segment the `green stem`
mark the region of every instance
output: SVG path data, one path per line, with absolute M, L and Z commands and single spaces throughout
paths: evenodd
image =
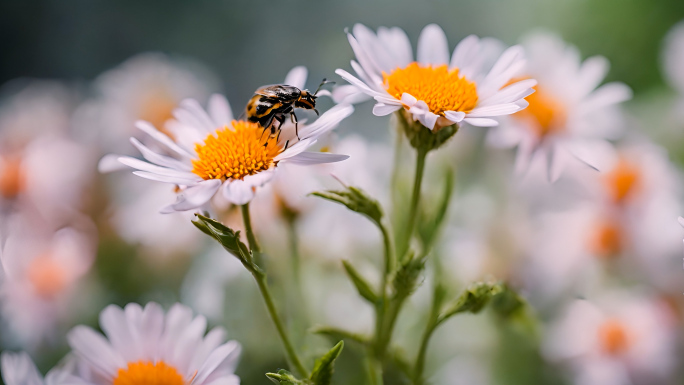
M 308 377 L 308 372 L 303 365 L 296 352 L 288 336 L 283 323 L 279 316 L 269 289 L 268 289 L 266 273 L 262 270 L 257 268 L 248 268 L 255 280 L 258 286 L 270 316 L 274 324 L 285 349 L 287 358 L 289 362 L 300 377 Z M 246 234 L 251 251 L 257 255 L 261 254 L 256 238 L 252 229 L 249 208 L 249 204 L 241 205 Z
M 374 356 L 377 358 L 383 358 L 388 343 L 383 342 L 385 337 L 385 330 L 386 316 L 390 309 L 391 304 L 388 297 L 388 290 L 389 280 L 395 269 L 395 258 L 392 247 L 392 242 L 389 231 L 382 223 L 377 223 L 382 234 L 384 249 L 384 271 L 380 291 L 380 300 L 376 307 L 376 326 L 375 330 L 376 342 Z
M 425 165 L 425 160 L 429 149 L 417 148 L 416 165 L 413 189 L 411 199 L 409 213 L 407 220 L 404 236 L 399 248 L 398 254 L 402 259 L 406 257 L 416 224 L 417 216 L 421 193 L 421 188 Z
M 423 376 L 425 365 L 428 345 L 432 335 L 440 323 L 438 311 L 440 309 L 434 309 L 434 303 L 431 312 L 430 318 L 422 336 L 418 355 L 417 356 L 413 371 L 413 385 L 422 385 L 424 382 Z

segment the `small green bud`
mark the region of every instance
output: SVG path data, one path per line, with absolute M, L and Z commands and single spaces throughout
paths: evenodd
M 456 134 L 459 128 L 458 124 L 455 124 L 431 130 L 418 121 L 414 121 L 411 114 L 403 108 L 395 113 L 398 126 L 408 139 L 412 147 L 420 151 L 421 150 L 428 152 L 438 148 L 444 144 L 449 139 Z

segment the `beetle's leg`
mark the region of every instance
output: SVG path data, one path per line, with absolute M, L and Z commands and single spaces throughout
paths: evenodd
M 295 125 L 295 130 L 297 139 L 300 140 L 299 136 L 298 135 L 298 120 L 296 114 L 293 112 L 291 112 L 290 115 L 292 121 Z

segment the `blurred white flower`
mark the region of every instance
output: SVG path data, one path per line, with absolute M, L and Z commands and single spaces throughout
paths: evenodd
M 100 75 L 94 82 L 95 98 L 83 103 L 76 112 L 75 123 L 81 137 L 97 145 L 105 152 L 123 152 L 129 149 L 125 142 L 127 138 L 134 136 L 147 141 L 135 128 L 135 122 L 139 120 L 148 121 L 162 132 L 167 133 L 166 122 L 173 119 L 172 112 L 183 99 L 190 98 L 205 102 L 211 93 L 219 90 L 216 85 L 220 84 L 215 75 L 198 63 L 185 59 L 170 58 L 160 53 L 143 53 L 129 59 L 118 66 Z
M 575 158 L 597 169 L 596 159 L 605 145 L 604 139 L 614 139 L 621 131 L 624 124 L 618 104 L 631 98 L 631 91 L 625 84 L 614 82 L 598 87 L 607 74 L 609 64 L 605 58 L 598 56 L 592 57 L 582 62 L 578 50 L 573 46 L 568 45 L 554 34 L 542 32 L 529 35 L 523 42 L 528 59 L 527 65 L 514 75 L 520 78 L 533 78 L 537 80 L 536 92 L 526 99 L 530 105 L 525 111 L 508 118 L 497 128 L 490 131 L 487 139 L 490 144 L 500 147 L 518 147 L 516 166 L 518 172 L 525 172 L 533 161 L 544 162 L 551 181 L 555 181 L 561 174 L 567 164 Z
M 45 379 L 39 372 L 29 355 L 24 352 L 18 353 L 13 353 L 6 351 L 0 355 L 0 370 L 2 373 L 2 379 L 6 385 L 87 385 L 88 383 L 70 373 L 66 368 L 55 367 L 46 374 Z
M 494 126 L 499 123 L 491 117 L 512 114 L 526 107 L 525 97 L 534 92 L 532 87 L 537 83 L 531 79 L 511 82 L 512 77 L 520 71 L 525 63 L 523 49 L 518 46 L 508 48 L 492 66 L 488 65 L 493 48 L 498 47 L 498 43 L 471 35 L 462 40 L 456 47 L 450 60 L 447 39 L 442 29 L 434 24 L 426 26 L 420 35 L 417 48 L 417 60 L 414 60 L 410 42 L 404 31 L 399 28 L 379 28 L 377 34 L 364 25 L 356 24 L 348 38 L 357 60 L 350 62 L 357 77 L 340 68 L 335 72 L 357 88 L 338 88 L 334 94 L 337 100 L 347 99 L 357 101 L 359 91 L 377 100 L 373 112 L 376 116 L 383 116 L 404 108 L 417 120 L 431 130 L 457 123 L 464 122 L 477 126 Z
M 675 366 L 675 322 L 670 308 L 662 301 L 632 292 L 609 293 L 595 301 L 577 300 L 568 306 L 561 317 L 553 324 L 548 333 L 543 350 L 546 357 L 551 361 L 568 363 L 573 371 L 575 383 L 579 385 L 603 384 L 608 385 L 626 385 L 636 383 L 664 383 Z
M 79 280 L 89 271 L 95 256 L 95 247 L 92 234 L 69 228 L 63 228 L 53 233 L 48 229 L 42 228 L 41 223 L 22 223 L 20 218 L 14 216 L 10 231 L 0 255 L 0 259 L 5 270 L 6 278 L 0 287 L 0 303 L 3 317 L 8 323 L 9 331 L 6 335 L 10 342 L 19 344 L 31 351 L 44 342 L 54 342 L 62 324 L 75 317 L 74 309 L 83 294 L 79 292 Z
M 0 107 L 0 209 L 6 213 L 19 210 L 30 210 L 52 224 L 63 224 L 80 209 L 84 206 L 86 188 L 94 175 L 94 155 L 89 149 L 69 139 L 70 119 L 71 106 L 69 102 L 70 91 L 57 83 L 45 82 L 33 82 L 3 101 Z
M 235 341 L 223 342 L 226 338 L 224 329 L 214 328 L 205 335 L 207 321 L 202 315 L 194 317 L 191 309 L 176 303 L 166 314 L 159 304 L 149 303 L 143 308 L 137 304 L 129 304 L 123 309 L 111 304 L 100 313 L 100 325 L 107 338 L 87 326 L 77 326 L 68 335 L 68 341 L 83 370 L 80 374 L 84 380 L 94 384 L 147 384 L 154 380 L 158 383 L 180 385 L 191 383 L 196 385 L 213 384 L 239 384 L 239 379 L 234 373 L 242 347 Z

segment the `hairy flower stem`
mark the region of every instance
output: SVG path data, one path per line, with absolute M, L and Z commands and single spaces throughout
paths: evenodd
M 284 324 L 279 316 L 269 289 L 267 283 L 267 278 L 266 274 L 262 269 L 249 269 L 255 280 L 258 286 L 270 316 L 274 324 L 285 349 L 287 359 L 290 364 L 298 375 L 302 377 L 308 377 L 308 372 L 299 358 L 287 334 Z M 249 212 L 249 204 L 242 205 L 242 211 L 245 230 L 250 248 L 256 256 L 261 254 L 257 241 L 251 226 L 251 220 Z
M 413 385 L 423 385 L 425 382 L 423 377 L 428 345 L 432 335 L 440 323 L 439 314 L 439 309 L 442 302 L 436 298 L 434 298 L 428 322 L 421 338 L 421 342 L 418 354 L 413 369 Z M 437 297 L 436 292 L 434 297 Z

